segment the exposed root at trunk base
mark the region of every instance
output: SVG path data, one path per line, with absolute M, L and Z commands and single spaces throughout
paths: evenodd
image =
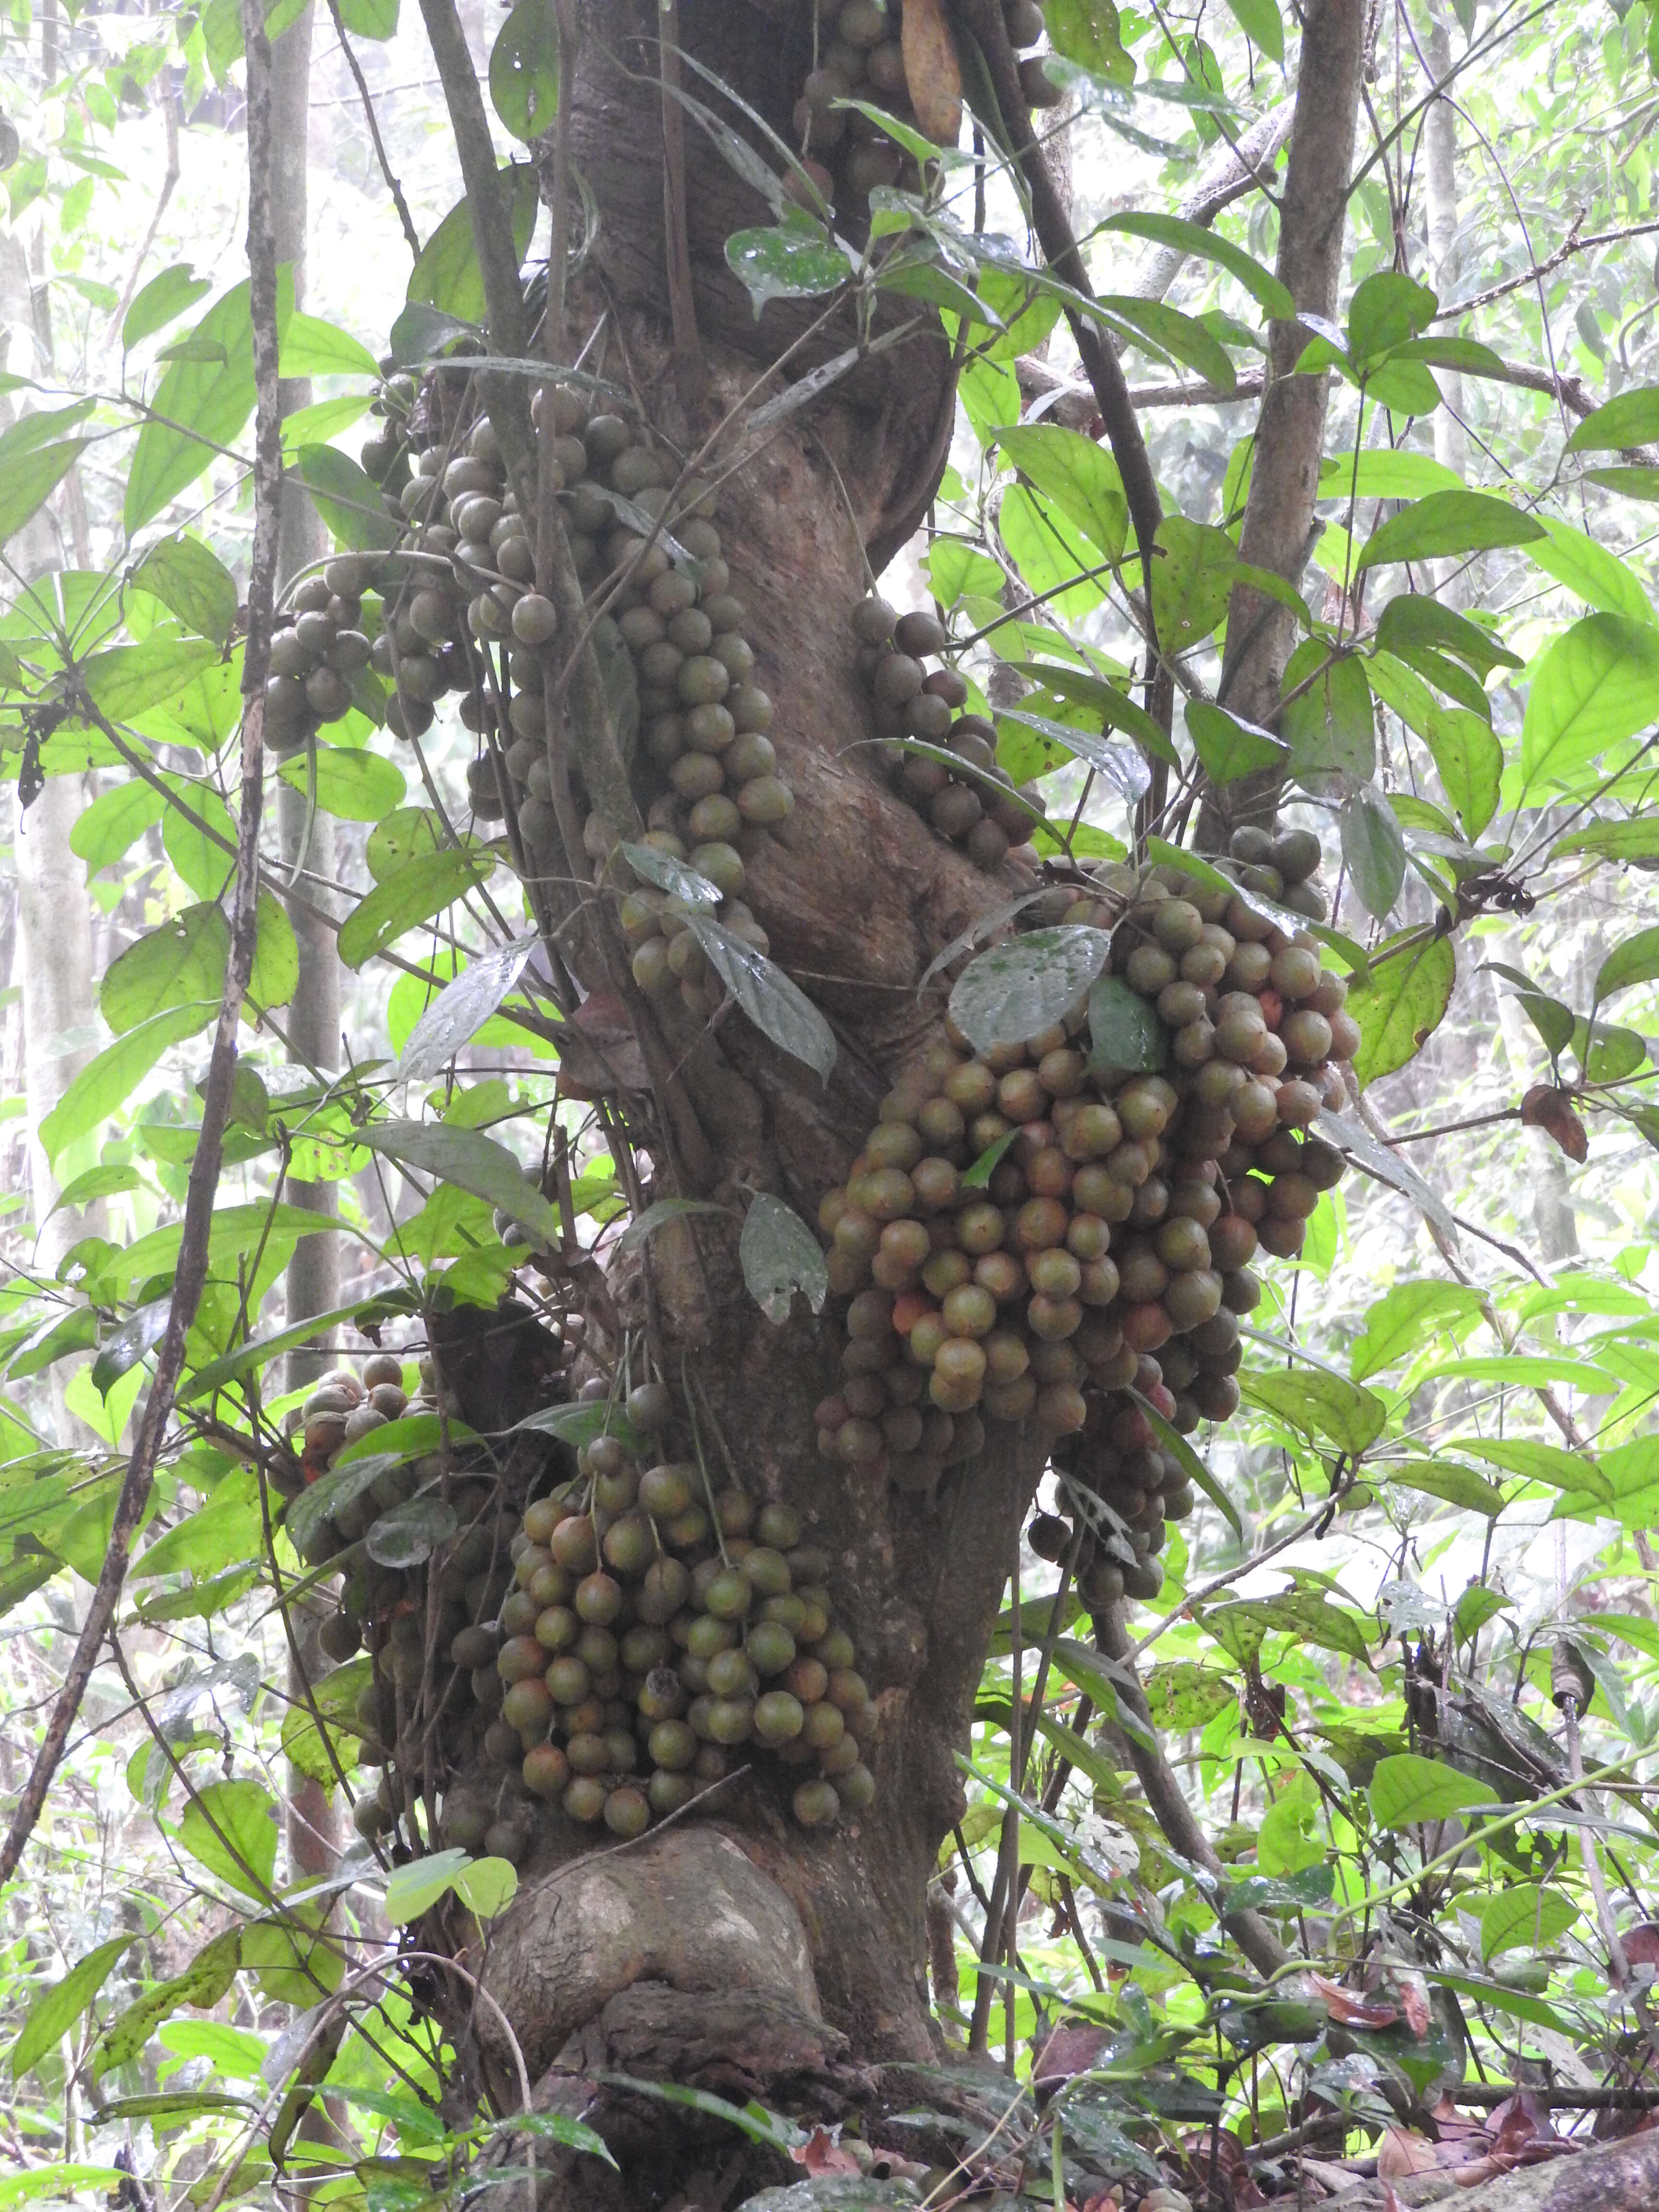
M 665 1831 L 631 1848 L 592 1852 L 538 1881 L 532 1873 L 492 1934 L 484 1982 L 521 2035 L 524 2061 L 533 2081 L 560 2063 L 571 2039 L 605 2018 L 613 1999 L 647 1983 L 702 2004 L 736 1990 L 764 2012 L 821 2023 L 821 2008 L 805 1929 L 782 1890 L 728 1837 L 708 1826 L 686 1826 Z M 487 2013 L 479 2017 L 480 2044 L 494 2087 L 508 2108 L 516 2101 L 514 2064 L 497 2026 Z M 820 2024 L 821 2036 L 840 2041 Z
M 1659 2206 L 1659 2130 L 1595 2147 L 1488 2180 L 1472 2189 L 1461 2186 L 1449 2173 L 1428 2173 L 1402 2178 L 1390 2184 L 1376 2179 L 1327 2201 L 1327 2212 L 1393 2212 L 1396 2204 L 1402 2212 L 1455 2198 L 1459 2212 L 1654 2212 Z

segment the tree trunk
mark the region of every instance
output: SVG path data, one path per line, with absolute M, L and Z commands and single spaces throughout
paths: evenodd
M 1282 201 L 1277 270 L 1299 311 L 1330 319 L 1337 303 L 1354 145 L 1366 15 L 1365 0 L 1320 0 L 1304 12 L 1297 98 Z M 1297 582 L 1310 550 L 1328 399 L 1329 374 L 1293 374 L 1308 338 L 1300 321 L 1282 321 L 1270 328 L 1268 382 L 1256 426 L 1253 465 L 1240 543 L 1241 560 Z M 1281 676 L 1296 635 L 1294 613 L 1246 583 L 1231 593 L 1218 699 L 1233 714 L 1270 728 L 1278 716 Z M 1276 775 L 1265 771 L 1206 797 L 1198 842 L 1213 849 L 1237 823 L 1273 815 L 1280 785 Z
M 668 1220 L 611 1272 L 608 1310 L 586 1313 L 594 1376 L 632 1340 L 684 1401 L 695 1384 L 709 1465 L 730 1467 L 755 1502 L 782 1501 L 830 1559 L 830 1585 L 876 1705 L 872 1806 L 831 1832 L 802 1831 L 788 1812 L 794 1777 L 763 1756 L 684 1820 L 607 1847 L 551 1809 L 540 1811 L 515 1899 L 465 1956 L 491 2002 L 465 2005 L 465 2032 L 494 2097 L 511 2107 L 522 2093 L 600 2127 L 624 2166 L 620 2179 L 543 2140 L 558 2206 L 655 2205 L 686 2185 L 678 2116 L 599 2080 L 608 2072 L 662 2078 L 833 2114 L 872 2063 L 927 2064 L 940 2050 L 928 2002 L 927 1884 L 965 1798 L 958 1765 L 993 1626 L 1047 1448 L 1032 1425 L 992 1425 L 985 1449 L 923 1496 L 814 1454 L 815 1405 L 841 1381 L 842 1312 L 767 1321 L 744 1289 L 734 1224 L 755 1192 L 775 1192 L 809 1220 L 848 1169 L 895 1079 L 941 1031 L 947 981 L 923 978 L 953 938 L 1030 884 L 1021 864 L 986 874 L 938 836 L 880 777 L 850 618 L 868 580 L 907 539 L 938 486 L 954 416 L 950 350 L 931 321 L 853 365 L 751 441 L 747 416 L 858 342 L 850 307 L 815 330 L 822 303 L 774 300 L 758 318 L 725 259 L 730 234 L 768 221 L 766 207 L 690 118 L 684 133 L 684 229 L 665 171 L 657 40 L 671 20 L 649 0 L 588 0 L 578 57 L 563 57 L 564 149 L 600 211 L 589 258 L 564 306 L 567 359 L 623 388 L 641 417 L 719 487 L 717 521 L 796 811 L 746 859 L 744 891 L 779 963 L 830 1018 L 841 1050 L 829 1083 L 808 1077 L 730 1006 L 711 1024 L 672 1000 L 640 998 L 598 899 L 569 954 L 608 1022 L 632 1025 L 654 1082 L 611 1097 L 643 1158 L 644 1199 L 699 1197 L 728 1210 Z M 811 58 L 811 15 L 792 0 L 723 1 L 680 15 L 694 96 L 754 136 L 709 80 L 721 80 L 784 137 Z M 422 0 L 467 170 L 495 348 L 521 356 L 532 343 L 491 208 L 494 160 L 451 0 Z M 536 1328 L 429 1316 L 441 1382 L 465 1420 L 499 1433 L 535 1401 Z M 1300 176 L 1327 157 L 1317 304 L 1328 312 L 1352 141 L 1352 96 L 1344 147 L 1304 131 Z M 1358 34 L 1347 0 L 1328 0 L 1322 22 L 1344 66 Z M 545 1462 L 520 1455 L 502 1470 L 508 1504 L 520 1504 Z M 592 877 L 574 821 L 565 823 L 567 877 Z M 555 147 L 538 147 L 544 197 L 561 207 Z M 460 1784 L 484 1797 L 499 1784 L 480 1763 Z M 434 1929 L 433 1942 L 466 1943 L 465 1918 Z M 878 313 L 872 334 L 890 334 L 915 310 Z M 586 741 L 572 683 L 573 757 Z M 502 378 L 502 447 L 513 398 Z M 642 800 L 622 791 L 617 821 Z
M 83 775 L 51 777 L 30 805 L 19 808 L 14 842 L 18 886 L 16 958 L 22 994 L 28 1169 L 38 1271 L 51 1279 L 64 1254 L 82 1237 L 107 1235 L 107 1212 L 101 1199 L 83 1208 L 54 1209 L 62 1185 L 96 1160 L 89 1142 L 73 1146 L 53 1165 L 37 1135 L 42 1120 L 99 1049 L 91 913 L 83 866 L 70 848 L 70 832 L 94 796 Z M 10 340 L 0 349 L 0 363 L 28 374 L 50 371 L 50 324 L 40 325 L 46 301 L 36 301 L 21 243 L 9 233 L 0 240 L 0 312 L 8 331 L 33 330 L 41 359 L 21 362 L 10 360 Z M 61 566 L 51 509 L 43 507 L 16 535 L 9 552 L 16 573 L 27 583 Z M 49 1377 L 58 1441 L 67 1443 L 83 1432 L 64 1406 L 63 1395 L 76 1364 L 59 1361 Z
M 965 1802 L 953 1754 L 964 1741 L 987 1640 L 1042 1455 L 1011 1435 L 925 1499 L 815 1461 L 813 1406 L 837 1380 L 838 1322 L 767 1322 L 744 1291 L 732 1237 L 696 1219 L 659 1231 L 632 1275 L 611 1285 L 625 1328 L 656 1319 L 667 1377 L 692 1362 L 722 1440 L 753 1496 L 786 1500 L 833 1560 L 832 1587 L 880 1712 L 873 1808 L 826 1839 L 795 1827 L 778 1779 L 757 1772 L 722 1791 L 705 1824 L 679 1823 L 609 1856 L 550 1820 L 513 1908 L 492 1929 L 486 1971 L 535 2081 L 558 2062 L 578 2084 L 625 2049 L 628 2071 L 690 2069 L 685 1998 L 726 1997 L 728 2061 L 757 2085 L 820 2069 L 848 2047 L 861 2061 L 930 2059 L 926 1895 L 941 1840 Z M 934 836 L 878 777 L 848 622 L 865 586 L 864 546 L 878 568 L 904 540 L 932 495 L 945 455 L 953 405 L 947 348 L 932 326 L 894 351 L 867 359 L 819 403 L 790 417 L 722 486 L 718 521 L 775 717 L 772 732 L 798 811 L 750 864 L 745 896 L 769 933 L 773 958 L 803 983 L 837 1028 L 841 1059 L 826 1089 L 734 1016 L 712 1034 L 670 1017 L 669 1060 L 714 1171 L 702 1194 L 732 1204 L 754 1189 L 775 1190 L 809 1218 L 848 1167 L 896 1068 L 938 1030 L 942 986 L 916 988 L 939 948 L 1010 890 Z M 591 15 L 570 99 L 570 154 L 603 211 L 592 267 L 569 305 L 576 341 L 608 316 L 593 368 L 631 387 L 640 410 L 683 451 L 692 451 L 811 318 L 796 303 L 771 304 L 759 319 L 724 263 L 726 235 L 766 212 L 694 127 L 685 131 L 686 206 L 694 307 L 710 392 L 690 410 L 680 400 L 667 292 L 655 8 L 634 0 Z M 810 58 L 810 23 L 796 9 L 723 6 L 681 19 L 690 50 L 784 132 Z M 492 2086 L 516 2103 L 512 2049 L 486 2010 L 476 2021 Z M 841 319 L 793 355 L 774 392 L 848 344 L 851 321 Z M 676 1189 L 662 1131 L 647 1129 L 657 1196 Z M 609 2202 L 589 2160 L 575 2192 L 586 2205 Z M 743 448 L 742 416 L 708 474 Z

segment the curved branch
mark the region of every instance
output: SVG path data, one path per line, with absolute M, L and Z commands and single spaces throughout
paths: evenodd
M 1134 1667 L 1133 1650 L 1125 1630 L 1121 1605 L 1094 1617 L 1097 1647 L 1114 1662 L 1114 1684 L 1118 1698 L 1139 1725 L 1122 1731 L 1132 1760 L 1152 1809 L 1168 1842 L 1178 1855 L 1222 1881 L 1226 1873 L 1174 1774 L 1157 1747 L 1157 1729 Z M 1291 1958 L 1261 1915 L 1248 1911 L 1226 1915 L 1224 1924 L 1259 1972 L 1268 1979 L 1291 1962 Z
M 1044 155 L 1036 142 L 999 0 L 968 0 L 963 15 L 983 52 L 1000 109 L 1030 196 L 1032 220 L 1039 244 L 1054 275 L 1086 301 L 1095 297 L 1083 257 Z M 1147 449 L 1134 413 L 1123 370 L 1109 339 L 1093 319 L 1069 307 L 1066 315 L 1122 480 L 1139 548 L 1149 574 L 1154 539 L 1162 515 L 1162 505 Z

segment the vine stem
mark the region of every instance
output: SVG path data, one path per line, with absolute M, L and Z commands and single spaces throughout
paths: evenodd
M 243 680 L 240 808 L 230 949 L 204 1100 L 201 1131 L 189 1176 L 179 1259 L 165 1333 L 158 1348 L 154 1379 L 112 1519 L 106 1553 L 64 1680 L 0 1850 L 0 1886 L 13 1877 L 35 1828 L 115 1614 L 134 1541 L 147 1507 L 185 1357 L 186 1333 L 193 1322 L 206 1278 L 209 1240 L 237 1058 L 238 1028 L 254 955 L 264 748 L 264 709 L 275 599 L 282 475 L 276 329 L 276 272 L 270 201 L 270 52 L 258 0 L 242 0 L 247 61 L 248 240 L 257 405 L 254 467 L 254 523 Z

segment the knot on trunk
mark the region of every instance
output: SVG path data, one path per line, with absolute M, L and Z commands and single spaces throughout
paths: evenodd
M 526 1883 L 493 1934 L 484 1981 L 520 2035 L 526 2067 L 532 2081 L 562 2062 L 566 2045 L 592 2024 L 606 2035 L 611 2001 L 640 1984 L 653 1984 L 665 1996 L 696 1999 L 690 2014 L 709 2016 L 709 2001 L 737 1992 L 763 2016 L 820 2023 L 819 1998 L 804 1923 L 782 1890 L 729 1837 L 708 1826 L 669 1829 L 633 1848 L 595 1853 Z M 477 2021 L 482 2051 L 495 2083 L 505 2089 L 517 2074 L 499 2023 L 482 2007 Z M 816 2030 L 825 2051 L 840 2039 L 820 2024 Z M 710 2032 L 719 2048 L 725 2029 Z

